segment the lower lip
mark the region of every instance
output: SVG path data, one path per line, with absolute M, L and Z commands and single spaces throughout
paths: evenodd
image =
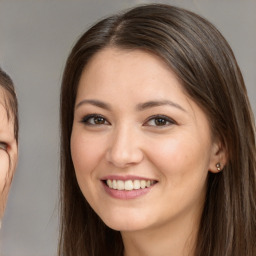
M 109 187 L 103 182 L 102 181 L 105 191 L 112 197 L 118 199 L 126 200 L 131 199 L 135 199 L 140 197 L 150 192 L 151 188 L 155 185 L 151 185 L 150 187 L 142 189 L 127 191 L 129 190 L 120 190 L 112 189 Z

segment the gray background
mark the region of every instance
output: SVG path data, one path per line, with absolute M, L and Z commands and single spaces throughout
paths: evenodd
M 88 27 L 101 18 L 122 9 L 154 1 L 136 1 L 98 0 L 94 1 L 62 0 L 43 1 L 29 0 L 0 0 L 0 66 L 11 75 L 16 85 L 20 110 L 20 139 L 19 144 L 20 154 L 18 168 L 13 183 L 1 232 L 2 256 L 51 256 L 56 255 L 58 228 L 58 185 L 59 163 L 59 134 L 58 127 L 59 93 L 61 76 L 67 56 L 73 44 Z M 256 1 L 252 0 L 200 1 L 185 0 L 175 1 L 158 1 L 158 2 L 174 4 L 191 10 L 206 17 L 216 25 L 228 40 L 235 53 L 243 73 L 254 112 L 256 113 L 256 17 Z

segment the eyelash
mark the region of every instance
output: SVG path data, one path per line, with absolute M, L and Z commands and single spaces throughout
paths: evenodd
M 171 126 L 169 125 L 177 124 L 174 120 L 164 115 L 156 115 L 149 117 L 145 123 L 144 122 L 143 126 L 149 126 L 162 127 Z M 85 124 L 86 125 L 95 126 L 106 125 L 110 125 L 110 123 L 104 116 L 97 114 L 90 114 L 82 118 L 81 122 Z M 148 124 L 153 121 L 155 123 L 153 124 Z M 157 124 L 157 119 L 160 123 Z M 99 122 L 101 123 L 96 123 Z
M 4 142 L 0 142 L 0 149 L 5 150 L 6 152 L 7 148 L 7 144 Z
M 107 125 L 111 124 L 101 115 L 97 114 L 90 114 L 82 118 L 81 122 L 85 124 L 86 125 L 96 126 L 103 125 Z M 99 124 L 95 123 L 95 122 L 98 117 L 98 122 L 100 118 L 104 123 L 97 123 Z M 94 123 L 91 122 L 93 121 Z
M 149 117 L 147 121 L 144 124 L 144 126 L 151 126 L 164 127 L 169 126 L 175 124 L 177 124 L 174 120 L 164 115 L 156 115 Z M 152 125 L 148 125 L 149 121 L 150 122 L 152 121 L 155 123 Z M 158 125 L 157 122 L 156 124 L 157 120 L 161 122 Z

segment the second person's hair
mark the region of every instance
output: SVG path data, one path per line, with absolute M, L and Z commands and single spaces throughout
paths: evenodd
M 196 256 L 243 256 L 255 256 L 256 218 L 256 189 L 255 129 L 252 112 L 249 103 L 246 90 L 242 76 L 232 51 L 224 38 L 213 25 L 201 17 L 191 12 L 175 7 L 164 5 L 147 5 L 138 7 L 119 15 L 114 15 L 99 22 L 85 33 L 74 46 L 68 58 L 63 76 L 61 96 L 61 208 L 60 255 L 67 256 L 81 255 L 95 256 L 108 255 L 121 256 L 123 252 L 123 245 L 120 233 L 107 227 L 95 213 L 85 199 L 81 192 L 76 179 L 70 151 L 70 142 L 77 89 L 81 74 L 90 60 L 98 52 L 106 47 L 115 47 L 123 49 L 148 51 L 160 57 L 175 73 L 183 86 L 185 93 L 201 107 L 207 116 L 214 136 L 219 138 L 228 155 L 228 161 L 222 172 L 217 174 L 209 174 L 206 200 L 201 221 L 196 250 Z

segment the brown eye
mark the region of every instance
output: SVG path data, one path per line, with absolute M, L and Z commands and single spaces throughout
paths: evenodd
M 109 123 L 103 116 L 95 114 L 93 114 L 91 115 L 85 116 L 82 120 L 81 122 L 87 125 L 109 125 Z
M 95 117 L 94 119 L 94 123 L 98 125 L 104 124 L 105 123 L 105 119 L 102 117 Z
M 157 115 L 155 116 L 151 116 L 144 125 L 147 126 L 153 126 L 158 127 L 162 126 L 162 127 L 166 126 L 170 126 L 171 125 L 176 124 L 176 122 L 170 118 L 166 116 L 161 115 Z
M 159 126 L 163 126 L 167 124 L 168 121 L 162 118 L 157 118 L 154 120 L 155 124 L 155 125 Z
M 7 148 L 7 144 L 3 142 L 0 142 L 0 149 L 5 150 L 6 152 Z

